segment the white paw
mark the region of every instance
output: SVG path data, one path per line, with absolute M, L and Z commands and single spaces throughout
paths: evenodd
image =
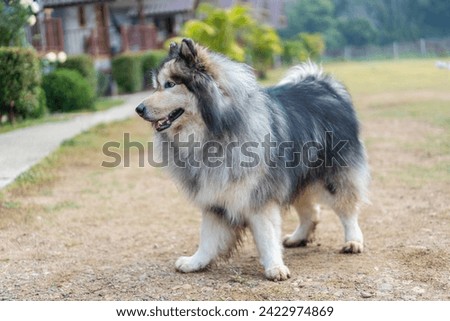
M 300 247 L 304 247 L 307 246 L 308 243 L 312 243 L 314 239 L 313 235 L 312 235 L 308 238 L 304 239 L 300 239 L 296 238 L 294 234 L 290 235 L 286 235 L 283 240 L 283 246 L 286 248 Z
M 351 254 L 362 253 L 364 248 L 363 243 L 356 241 L 350 241 L 346 242 L 340 252 L 343 253 L 349 253 Z
M 187 273 L 199 271 L 205 268 L 207 264 L 204 264 L 195 259 L 193 256 L 189 257 L 183 256 L 178 258 L 175 264 L 176 269 L 180 272 Z
M 274 281 L 282 281 L 286 280 L 291 277 L 290 276 L 290 272 L 286 265 L 280 265 L 265 270 L 265 275 L 267 279 Z

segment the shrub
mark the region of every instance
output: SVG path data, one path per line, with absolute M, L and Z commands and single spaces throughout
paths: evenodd
M 168 52 L 159 50 L 160 51 L 150 51 L 142 55 L 142 70 L 144 77 L 144 84 L 145 88 L 148 88 L 152 86 L 151 72 L 163 61 L 167 54 L 167 53 Z
M 93 109 L 94 105 L 95 95 L 94 90 L 87 80 L 83 78 L 79 72 L 73 70 L 63 69 L 57 69 L 57 70 L 45 76 L 43 80 L 43 85 L 48 107 L 52 111 L 64 111 L 62 112 L 84 109 Z
M 87 55 L 79 55 L 75 56 L 69 56 L 64 63 L 58 63 L 58 69 L 62 68 L 67 69 L 78 71 L 89 83 L 94 89 L 96 92 L 97 84 L 97 77 L 96 72 L 94 67 L 94 63 L 91 57 Z
M 26 44 L 25 31 L 24 27 L 26 24 L 33 25 L 36 21 L 31 5 L 32 1 L 17 1 L 0 1 L 0 46 L 23 46 Z
M 38 103 L 38 108 L 32 109 L 30 112 L 30 117 L 33 118 L 38 118 L 44 116 L 47 112 L 47 108 L 45 92 L 42 87 L 38 87 L 37 92 L 37 97 L 39 104 Z
M 251 16 L 249 7 L 237 5 L 229 9 L 216 8 L 210 4 L 204 3 L 198 6 L 197 14 L 202 20 L 189 20 L 183 26 L 181 33 L 184 37 L 190 38 L 194 40 L 216 52 L 224 54 L 237 61 L 245 61 L 245 48 L 246 44 L 241 41 L 252 27 L 255 25 L 255 21 Z
M 272 66 L 274 56 L 280 54 L 282 51 L 280 40 L 275 30 L 271 27 L 264 25 L 255 24 L 247 37 L 247 51 L 250 55 L 252 61 L 252 65 L 255 69 L 259 78 L 266 78 L 266 70 Z
M 321 34 L 300 33 L 299 36 L 301 42 L 304 50 L 304 54 L 303 58 L 306 59 L 311 59 L 316 60 L 320 58 L 323 53 L 325 49 L 325 43 Z
M 299 43 L 299 41 L 293 40 L 284 40 L 283 43 L 283 47 L 282 60 L 284 64 L 290 65 L 299 61 L 297 56 L 299 51 L 301 47 Z
M 97 70 L 97 97 L 102 97 L 106 96 L 110 94 L 112 77 L 110 72 L 103 71 L 99 70 L 98 72 Z
M 131 93 L 136 92 L 142 90 L 143 80 L 142 64 L 142 60 L 140 55 L 126 53 L 115 57 L 112 61 L 112 74 L 114 79 L 118 85 L 119 93 Z
M 325 44 L 323 39 L 321 35 L 319 34 L 300 33 L 297 37 L 289 40 L 284 41 L 283 46 L 283 51 L 282 58 L 284 63 L 289 64 L 296 63 L 300 61 L 305 61 L 309 59 L 316 60 L 320 59 L 320 58 L 323 53 L 325 48 Z
M 42 98 L 41 87 L 41 72 L 39 59 L 35 51 L 31 49 L 19 48 L 0 48 L 0 114 L 8 114 L 11 123 L 17 116 L 24 118 L 31 117 L 38 117 L 45 113 L 46 108 L 45 102 Z

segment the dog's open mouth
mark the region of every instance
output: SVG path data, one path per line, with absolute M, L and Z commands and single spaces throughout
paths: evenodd
M 161 118 L 153 122 L 152 123 L 155 128 L 158 132 L 160 132 L 170 127 L 174 121 L 180 117 L 184 112 L 184 108 L 180 108 L 173 110 L 168 116 Z

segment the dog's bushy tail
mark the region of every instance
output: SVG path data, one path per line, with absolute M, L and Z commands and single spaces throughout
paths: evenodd
M 348 91 L 344 85 L 340 82 L 330 75 L 324 72 L 322 67 L 313 62 L 309 60 L 307 62 L 297 65 L 289 69 L 287 73 L 283 79 L 276 86 L 293 85 L 297 85 L 308 82 L 312 82 L 332 88 L 334 92 L 338 95 L 348 103 L 352 105 L 352 100 L 350 95 Z
M 323 78 L 323 71 L 322 67 L 316 64 L 309 60 L 309 61 L 295 66 L 289 69 L 285 76 L 277 85 L 281 86 L 281 85 L 301 83 L 307 79 L 312 80 L 319 80 Z

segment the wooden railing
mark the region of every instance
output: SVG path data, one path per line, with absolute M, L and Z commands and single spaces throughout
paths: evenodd
M 129 51 L 139 51 L 153 49 L 157 49 L 161 48 L 162 44 L 158 43 L 157 38 L 157 28 L 153 25 L 122 25 L 121 28 L 122 52 Z
M 36 24 L 32 27 L 30 29 L 27 35 L 29 37 L 29 41 L 37 51 L 44 52 L 57 51 L 55 52 L 64 51 L 64 37 L 62 25 L 62 22 L 60 18 L 53 18 L 49 19 L 45 19 L 41 24 Z
M 46 36 L 46 51 L 64 51 L 64 37 L 63 33 L 62 20 L 59 18 L 53 18 L 44 20 L 44 24 Z
M 116 30 L 111 27 L 99 28 L 80 28 L 63 30 L 61 18 L 52 18 L 45 20 L 41 23 L 30 28 L 27 33 L 28 41 L 38 51 L 44 53 L 52 51 L 55 52 L 64 51 L 69 55 L 86 53 L 95 56 L 112 54 L 110 36 L 114 35 L 119 36 Z M 157 28 L 153 25 L 133 25 L 127 26 L 125 25 L 120 27 L 120 48 L 115 48 L 121 52 L 132 51 L 142 51 L 152 49 L 160 49 L 162 45 L 157 38 Z
M 94 56 L 103 55 L 110 55 L 111 53 L 110 43 L 109 36 L 109 28 L 102 27 L 104 28 L 96 28 L 92 29 L 91 33 L 87 41 L 87 53 Z

